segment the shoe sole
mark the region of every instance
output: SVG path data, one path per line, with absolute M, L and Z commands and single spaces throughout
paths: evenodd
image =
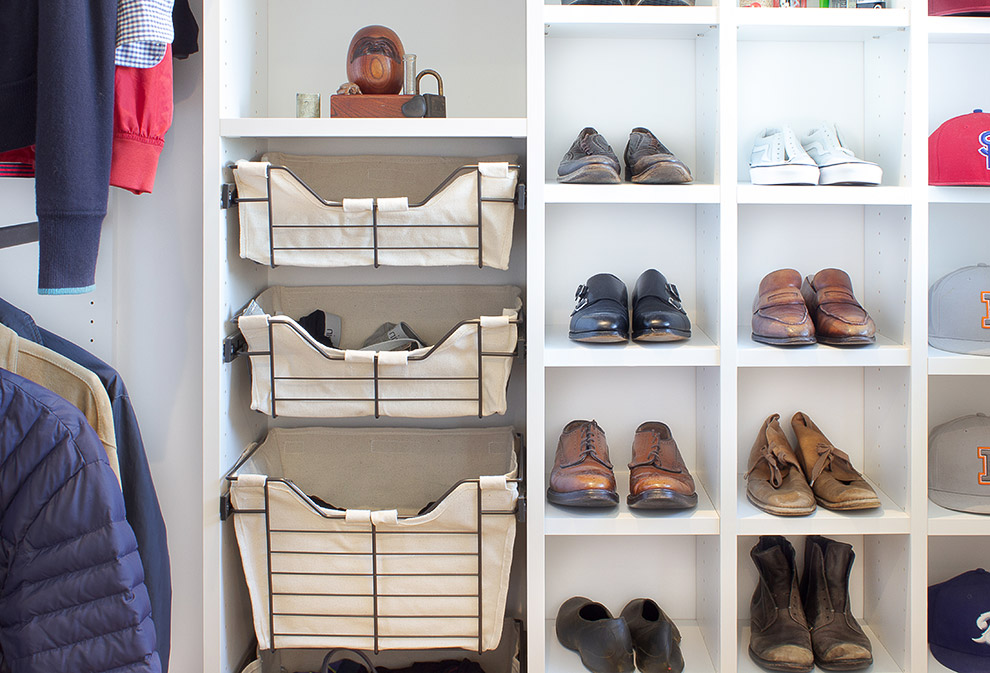
M 777 516 L 807 516 L 814 513 L 818 507 L 813 507 L 805 509 L 789 508 L 780 508 L 758 502 L 747 491 L 747 500 L 756 507 L 762 511 Z
M 780 337 L 768 337 L 751 333 L 752 340 L 764 344 L 778 346 L 802 346 L 815 344 L 817 341 L 815 337 L 790 337 L 786 338 Z
M 578 342 L 591 343 L 624 343 L 628 342 L 628 335 L 617 331 L 605 331 L 575 332 L 569 331 L 568 336 L 570 340 Z
M 642 0 L 638 4 L 638 6 L 690 6 L 693 4 L 682 0 Z
M 671 162 L 662 162 L 653 165 L 640 173 L 632 176 L 629 181 L 636 184 L 680 184 L 691 182 L 693 178 L 684 166 Z
M 827 337 L 821 337 L 816 337 L 817 342 L 827 345 L 834 346 L 862 346 L 875 344 L 876 340 L 875 336 Z
M 638 495 L 627 495 L 627 506 L 633 509 L 658 510 L 677 510 L 695 508 L 699 499 L 696 493 L 688 495 L 669 489 L 650 489 Z
M 593 489 L 564 493 L 557 492 L 547 488 L 547 501 L 560 506 L 588 508 L 610 508 L 618 506 L 619 500 L 617 492 L 604 489 Z
M 855 162 L 820 167 L 819 185 L 839 185 L 843 184 L 854 185 L 874 186 L 879 185 L 882 179 L 882 168 L 876 165 L 872 165 Z
M 748 650 L 750 658 L 761 667 L 768 670 L 777 671 L 784 671 L 794 673 L 809 673 L 813 670 L 814 666 L 807 667 L 795 665 L 789 665 L 784 663 L 767 661 L 758 656 L 750 647 Z
M 752 185 L 819 185 L 820 173 L 818 166 L 800 165 L 776 165 L 774 166 L 762 166 L 750 167 L 750 177 Z
M 632 340 L 638 342 L 668 342 L 685 340 L 691 337 L 691 330 L 682 330 L 668 329 L 666 330 L 650 330 L 639 332 L 634 332 L 632 336 Z
M 620 184 L 621 180 L 618 172 L 607 166 L 600 164 L 592 164 L 583 166 L 572 172 L 562 176 L 558 175 L 557 180 L 562 183 L 597 184 Z
M 838 503 L 830 503 L 820 498 L 816 497 L 816 502 L 823 508 L 835 511 L 847 511 L 876 509 L 881 507 L 881 501 L 877 498 L 872 498 L 856 500 Z
M 869 659 L 853 660 L 848 662 L 836 663 L 826 663 L 821 661 L 816 658 L 815 663 L 817 666 L 825 670 L 838 671 L 860 670 L 872 666 L 874 658 L 870 657 Z

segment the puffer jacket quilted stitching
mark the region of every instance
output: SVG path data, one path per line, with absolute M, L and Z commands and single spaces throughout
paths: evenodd
M 155 632 L 134 533 L 126 522 L 123 499 L 98 437 L 78 410 L 52 392 L 0 368 L 0 644 L 5 666 L 13 673 L 161 673 L 161 667 L 155 647 Z

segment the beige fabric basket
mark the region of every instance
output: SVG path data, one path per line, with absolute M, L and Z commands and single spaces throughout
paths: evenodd
M 241 256 L 262 264 L 280 265 L 320 267 L 368 266 L 427 266 L 482 265 L 504 270 L 508 267 L 515 210 L 513 201 L 519 173 L 514 157 L 489 161 L 457 158 L 388 156 L 312 157 L 272 153 L 259 162 L 237 161 L 234 172 L 239 200 Z M 480 203 L 481 225 L 479 241 L 479 183 L 483 199 L 501 199 Z M 465 165 L 478 167 L 459 171 Z
M 255 630 L 261 649 L 343 647 L 366 650 L 457 648 L 481 651 L 497 648 L 502 630 L 515 535 L 518 486 L 517 439 L 511 427 L 443 430 L 411 429 L 275 428 L 230 478 L 235 528 L 252 604 Z M 317 505 L 311 497 L 318 497 L 331 507 Z M 417 515 L 430 501 L 436 504 Z
M 510 286 L 373 286 L 283 287 L 268 288 L 255 299 L 266 315 L 241 316 L 237 323 L 247 342 L 252 371 L 252 408 L 271 415 L 311 417 L 348 417 L 371 416 L 428 417 L 484 416 L 506 412 L 506 388 L 517 344 L 518 322 L 522 310 L 521 289 Z M 407 352 L 377 352 L 354 350 L 383 323 L 404 321 L 431 346 Z M 294 319 L 318 309 L 326 309 L 343 317 L 341 348 L 329 348 L 314 340 Z

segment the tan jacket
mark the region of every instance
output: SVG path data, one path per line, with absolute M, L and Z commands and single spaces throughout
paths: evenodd
M 19 375 L 50 390 L 75 406 L 82 412 L 96 432 L 104 446 L 112 470 L 120 482 L 112 409 L 108 395 L 99 378 L 92 372 L 61 355 L 29 340 L 21 338 L 10 328 L 0 324 L 0 367 Z

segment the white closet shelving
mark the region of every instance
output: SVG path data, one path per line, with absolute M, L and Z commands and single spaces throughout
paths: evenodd
M 514 371 L 507 418 L 484 419 L 483 424 L 513 423 L 527 434 L 529 503 L 512 578 L 510 613 L 526 620 L 528 671 L 574 673 L 583 670 L 577 656 L 558 645 L 552 623 L 561 602 L 582 594 L 618 610 L 632 597 L 654 597 L 681 627 L 687 673 L 756 671 L 747 654 L 749 606 L 756 575 L 748 553 L 761 534 L 808 535 L 832 535 L 855 546 L 852 604 L 874 643 L 874 673 L 941 671 L 926 650 L 926 586 L 980 564 L 990 550 L 990 519 L 946 511 L 927 502 L 927 432 L 938 423 L 980 410 L 990 391 L 990 359 L 942 353 L 926 346 L 928 284 L 953 268 L 981 261 L 990 244 L 990 189 L 927 187 L 927 136 L 944 120 L 990 103 L 973 84 L 990 58 L 990 19 L 928 17 L 926 0 L 894 0 L 886 10 L 740 8 L 729 4 L 688 7 L 562 6 L 537 0 L 331 3 L 315 0 L 207 0 L 204 28 L 205 86 L 205 511 L 217 512 L 222 476 L 244 446 L 273 426 L 304 423 L 264 417 L 248 409 L 246 363 L 220 364 L 220 340 L 233 329 L 227 321 L 247 300 L 269 284 L 514 283 L 526 289 L 527 357 Z M 519 154 L 526 169 L 528 211 L 519 217 L 509 272 L 473 269 L 271 270 L 238 258 L 236 213 L 218 210 L 219 184 L 231 181 L 226 164 L 271 150 L 317 154 Z M 543 495 L 560 428 L 575 418 L 595 418 L 606 431 L 623 496 L 633 432 L 646 419 L 668 422 L 699 488 L 698 509 L 667 515 L 571 511 L 546 504 Z M 742 475 L 756 431 L 769 413 L 780 413 L 783 427 L 799 409 L 808 413 L 879 490 L 883 510 L 855 515 L 821 511 L 803 520 L 769 517 L 746 502 Z M 295 92 L 332 93 L 344 78 L 344 50 L 354 31 L 373 22 L 391 26 L 424 66 L 444 75 L 449 120 L 291 120 Z M 817 346 L 787 351 L 756 344 L 749 339 L 750 305 L 762 275 L 789 266 L 807 275 L 831 265 L 845 269 L 879 329 L 878 345 L 853 351 Z M 694 326 L 694 338 L 682 344 L 593 347 L 568 341 L 566 331 L 575 287 L 596 272 L 613 272 L 631 287 L 647 268 L 659 268 L 678 287 Z M 748 184 L 750 145 L 760 128 L 788 123 L 799 131 L 820 120 L 836 121 L 856 155 L 878 162 L 885 171 L 881 187 L 765 187 Z M 620 156 L 632 127 L 648 127 L 691 168 L 696 182 L 681 186 L 556 184 L 557 162 L 583 126 L 596 126 Z M 205 525 L 205 670 L 235 673 L 252 639 L 251 619 L 231 526 L 208 515 Z M 452 419 L 430 425 L 478 424 L 478 419 Z

